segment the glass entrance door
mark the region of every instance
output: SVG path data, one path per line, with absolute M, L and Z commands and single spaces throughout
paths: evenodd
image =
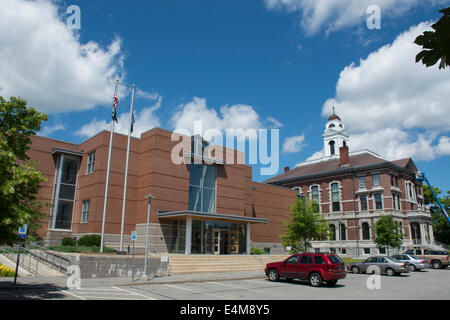
M 221 254 L 221 235 L 221 231 L 216 229 L 215 229 L 213 233 L 214 233 L 214 254 Z
M 229 235 L 228 244 L 228 252 L 231 254 L 238 254 L 239 252 L 239 235 L 238 231 L 230 231 L 228 237 Z

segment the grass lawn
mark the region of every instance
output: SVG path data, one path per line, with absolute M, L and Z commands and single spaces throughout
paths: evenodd
M 342 258 L 342 259 L 346 265 L 347 265 L 354 262 L 361 262 L 365 260 L 363 259 L 358 259 L 346 258 Z
M 52 246 L 48 248 L 59 252 L 76 253 L 99 253 L 100 251 L 100 247 L 98 246 L 80 246 L 78 245 L 74 246 Z M 116 252 L 116 250 L 111 248 L 105 247 L 104 248 L 103 253 L 112 253 Z

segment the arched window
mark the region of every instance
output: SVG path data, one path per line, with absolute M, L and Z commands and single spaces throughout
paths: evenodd
M 363 240 L 370 240 L 370 228 L 368 223 L 367 222 L 363 222 L 365 223 L 362 223 L 362 236 Z
M 340 226 L 340 239 L 342 240 L 346 240 L 346 228 L 345 224 L 341 223 Z
M 329 142 L 330 150 L 330 154 L 333 155 L 335 154 L 335 143 L 333 140 Z
M 337 212 L 340 211 L 340 194 L 339 185 L 338 183 L 334 183 L 332 184 L 331 185 L 331 192 L 332 206 L 332 210 L 333 212 Z
M 330 227 L 330 240 L 336 240 L 336 228 L 334 224 L 331 224 Z
M 335 127 L 335 123 L 334 125 L 333 123 L 329 125 L 329 128 L 331 128 Z
M 346 141 L 343 141 L 343 145 L 344 147 L 347 146 Z

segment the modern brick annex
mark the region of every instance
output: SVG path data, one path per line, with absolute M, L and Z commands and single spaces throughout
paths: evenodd
M 434 242 L 431 216 L 429 210 L 425 207 L 421 182 L 417 178 L 419 172 L 411 158 L 392 161 L 386 161 L 376 154 L 368 150 L 349 152 L 348 144 L 350 138 L 340 118 L 333 112 L 326 124 L 323 136 L 324 146 L 322 157 L 314 160 L 298 163 L 294 169 L 286 168 L 284 173 L 263 182 L 264 183 L 296 189 L 299 197 L 306 197 L 317 202 L 322 214 L 331 226 L 331 241 L 314 241 L 313 246 L 316 250 L 337 252 L 356 256 L 387 253 L 385 248 L 378 249 L 373 241 L 376 221 L 383 215 L 391 214 L 404 235 L 404 241 L 401 249 L 424 246 L 439 249 Z
M 172 132 L 157 128 L 144 132 L 139 138 L 131 138 L 124 231 L 124 248 L 131 244 L 130 233 L 137 229 L 138 237 L 137 246 L 143 246 L 145 237 L 149 193 L 153 196 L 151 204 L 149 240 L 151 251 L 161 252 L 194 254 L 248 254 L 252 245 L 274 253 L 284 252 L 279 236 L 282 232 L 281 220 L 288 220 L 290 205 L 294 204 L 296 195 L 295 190 L 259 183 L 252 181 L 252 168 L 244 164 L 237 164 L 237 158 L 243 154 L 231 149 L 235 161 L 216 162 L 212 164 L 175 164 L 171 158 L 172 150 L 180 141 L 171 141 Z M 29 157 L 38 162 L 38 167 L 47 179 L 39 193 L 39 200 L 50 205 L 43 209 L 47 217 L 40 222 L 42 226 L 37 232 L 49 243 L 56 244 L 64 237 L 80 237 L 85 234 L 101 234 L 110 132 L 104 131 L 79 144 L 70 143 L 37 136 L 33 137 Z M 118 248 L 120 242 L 127 136 L 114 133 L 105 224 L 105 245 Z M 187 137 L 183 157 L 192 158 L 191 137 Z

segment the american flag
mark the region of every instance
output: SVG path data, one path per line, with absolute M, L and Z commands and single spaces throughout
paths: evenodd
M 116 92 L 114 92 L 114 98 L 112 114 L 112 119 L 117 122 L 118 122 L 116 112 L 117 107 L 119 102 L 118 97 L 118 93 Z
M 133 129 L 135 121 L 134 112 L 132 113 L 131 126 L 131 130 L 129 131 L 133 132 Z

